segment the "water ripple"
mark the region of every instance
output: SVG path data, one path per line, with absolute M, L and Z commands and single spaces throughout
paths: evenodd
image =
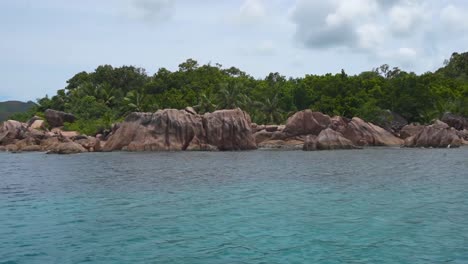
M 270 151 L 215 153 L 106 153 L 70 156 L 53 156 L 34 154 L 11 155 L 0 152 L 0 255 L 2 263 L 445 263 L 468 263 L 468 226 L 465 221 L 468 217 L 468 148 L 453 150 L 439 150 L 379 148 L 356 151 L 292 152 Z

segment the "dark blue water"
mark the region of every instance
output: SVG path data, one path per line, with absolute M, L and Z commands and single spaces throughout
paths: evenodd
M 113 153 L 82 154 L 69 156 L 37 154 L 0 154 L 0 263 L 468 263 L 468 148 L 447 150 L 407 149 L 370 149 L 354 151 L 296 152 L 264 151 L 242 152 Z

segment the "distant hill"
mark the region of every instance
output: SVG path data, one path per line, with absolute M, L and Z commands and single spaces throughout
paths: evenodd
M 7 120 L 12 114 L 24 112 L 28 111 L 29 109 L 35 105 L 35 103 L 31 101 L 27 102 L 15 101 L 7 101 L 5 102 L 0 102 L 0 122 Z

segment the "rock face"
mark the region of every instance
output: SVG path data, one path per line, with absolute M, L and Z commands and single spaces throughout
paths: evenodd
M 266 149 L 271 149 L 292 150 L 300 150 L 303 148 L 304 142 L 304 138 L 294 137 L 283 140 L 270 139 L 262 142 L 258 145 L 259 148 Z
M 464 130 L 464 129 L 468 130 L 468 118 L 467 118 L 457 115 L 449 113 L 445 113 L 442 118 L 441 121 L 445 123 L 451 127 L 455 128 L 457 130 Z
M 328 128 L 320 132 L 320 134 L 316 137 L 312 135 L 307 137 L 303 149 L 308 151 L 313 150 L 324 150 L 347 149 L 356 149 L 357 147 L 348 139 L 344 138 L 342 134 L 329 128 Z
M 190 113 L 184 110 L 167 109 L 160 110 L 155 113 L 131 113 L 109 138 L 104 147 L 104 151 L 126 150 L 131 151 L 197 150 L 241 150 L 256 149 L 255 139 L 252 134 L 250 126 L 250 117 L 240 109 L 215 111 L 214 113 L 208 113 L 201 115 Z
M 27 131 L 27 129 L 26 125 L 20 122 L 12 120 L 9 120 L 4 122 L 0 128 L 0 145 L 6 145 L 15 143 L 18 140 L 20 140 L 24 138 Z
M 344 130 L 340 131 L 344 137 L 350 140 L 356 145 L 361 146 L 398 146 L 403 145 L 404 141 L 382 128 L 371 123 L 368 123 L 359 118 L 354 117 Z
M 65 122 L 72 123 L 76 120 L 75 116 L 69 113 L 67 113 L 50 109 L 47 109 L 44 114 L 47 121 L 50 127 L 54 128 L 63 126 Z
M 325 115 L 319 112 L 313 112 L 310 110 L 305 110 L 296 113 L 287 120 L 286 126 L 283 131 L 285 133 L 292 136 L 301 135 L 307 135 L 311 134 L 314 135 L 318 135 L 321 131 L 325 129 L 329 126 L 331 122 L 331 118 L 327 115 Z
M 455 148 L 459 147 L 462 143 L 462 139 L 458 136 L 457 131 L 453 128 L 449 128 L 448 125 L 444 126 L 438 123 L 425 127 L 419 131 L 416 135 L 406 138 L 404 146 L 407 147 L 419 147 L 446 148 Z
M 420 125 L 411 124 L 403 127 L 400 131 L 400 138 L 404 139 L 414 136 L 420 132 L 424 129 L 424 126 Z
M 29 128 L 32 129 L 45 129 L 45 124 L 44 120 L 35 120 L 30 126 L 29 124 Z
M 206 131 L 206 135 L 207 143 L 212 146 L 216 146 L 220 150 L 248 150 L 257 148 L 250 126 L 251 122 L 250 116 L 246 113 L 239 109 L 232 110 L 221 110 L 210 113 L 203 114 L 203 126 Z
M 376 124 L 388 131 L 396 135 L 398 135 L 400 130 L 405 126 L 408 125 L 408 121 L 403 117 L 397 113 L 388 110 L 384 112 L 379 116 L 379 120 Z
M 53 145 L 47 153 L 48 154 L 75 154 L 79 153 L 86 152 L 85 148 L 79 144 L 74 142 L 64 142 Z
M 287 144 L 284 142 L 281 145 L 278 141 L 285 141 L 294 138 L 302 137 L 305 142 L 304 149 L 310 150 L 316 148 L 320 149 L 347 148 L 351 146 L 400 146 L 405 142 L 398 138 L 388 131 L 371 123 L 365 122 L 361 119 L 356 117 L 350 120 L 344 117 L 336 116 L 331 118 L 327 115 L 309 110 L 304 110 L 295 114 L 288 119 L 284 129 L 279 126 L 276 132 L 268 132 L 267 126 L 256 126 L 256 129 L 263 128 L 254 134 L 259 147 L 275 145 L 280 147 Z M 312 142 L 312 136 L 319 136 L 325 129 L 320 141 Z M 318 137 L 313 139 L 318 140 Z M 269 130 L 274 131 L 274 129 Z
M 93 137 L 77 136 L 72 137 L 69 135 L 79 135 L 75 132 L 65 132 L 57 129 L 53 132 L 49 132 L 42 126 L 37 126 L 41 129 L 36 129 L 35 123 L 42 120 L 36 119 L 27 123 L 23 123 L 11 120 L 4 122 L 0 128 L 0 149 L 4 151 L 16 152 L 49 151 L 50 153 L 65 154 L 84 152 L 96 152 L 101 150 L 100 141 Z M 78 148 L 75 144 L 79 146 Z

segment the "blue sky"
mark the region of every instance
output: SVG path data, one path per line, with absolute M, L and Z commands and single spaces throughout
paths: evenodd
M 145 68 L 151 75 L 162 66 L 175 71 L 178 65 L 190 57 L 202 63 L 219 63 L 225 66 L 236 66 L 258 78 L 277 71 L 286 76 L 301 76 L 308 74 L 336 73 L 343 69 L 352 74 L 368 70 L 385 63 L 419 73 L 435 70 L 455 51 L 462 52 L 468 47 L 468 2 L 461 0 L 343 0 L 320 1 L 316 0 L 234 0 L 230 1 L 210 0 L 197 1 L 187 0 L 91 0 L 73 1 L 51 0 L 0 1 L 0 99 L 34 100 L 47 94 L 51 95 L 65 86 L 67 80 L 80 71 L 92 71 L 100 64 L 110 64 L 114 66 L 133 65 Z

